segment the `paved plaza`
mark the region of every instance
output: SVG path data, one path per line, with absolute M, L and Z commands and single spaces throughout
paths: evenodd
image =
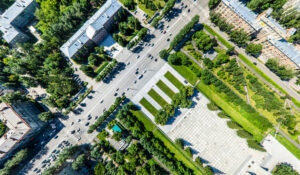
M 177 138 L 181 138 L 185 140 L 185 145 L 191 147 L 194 154 L 194 158 L 198 156 L 202 158 L 204 163 L 212 166 L 216 174 L 228 174 L 232 175 L 237 174 L 244 174 L 239 171 L 249 162 L 257 162 L 260 164 L 265 154 L 248 148 L 246 140 L 237 136 L 235 130 L 228 128 L 226 119 L 222 119 L 217 116 L 218 111 L 210 111 L 207 107 L 208 99 L 200 93 L 197 94 L 198 101 L 196 98 L 193 99 L 194 107 L 190 109 L 178 117 L 181 118 L 179 123 L 166 134 L 174 141 Z
M 163 76 L 168 72 L 169 72 L 178 79 L 181 83 L 185 85 L 185 86 L 190 85 L 179 73 L 172 68 L 169 64 L 165 63 L 162 67 L 140 91 L 136 94 L 132 100 L 135 104 L 137 104 L 141 107 L 141 111 L 154 123 L 155 123 L 155 116 L 154 116 L 145 108 L 139 103 L 142 98 L 144 98 L 148 101 L 158 110 L 162 108 L 155 100 L 148 95 L 148 92 L 152 89 L 154 89 L 166 102 L 171 103 L 172 99 L 167 96 L 160 88 L 156 86 L 156 83 L 160 80 L 168 86 L 173 92 L 178 93 L 179 89 L 177 88 L 166 78 Z M 163 126 L 159 125 L 160 129 L 161 129 L 165 132 L 169 132 L 176 124 L 180 120 L 176 118 L 178 117 L 178 115 L 184 112 L 184 113 L 189 109 L 179 109 L 174 116 L 169 119 L 168 123 Z

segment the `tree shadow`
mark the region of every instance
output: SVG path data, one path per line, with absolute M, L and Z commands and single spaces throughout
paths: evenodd
M 118 74 L 123 70 L 125 69 L 126 65 L 125 63 L 121 62 L 119 62 L 117 66 L 114 68 L 112 72 L 103 79 L 103 82 L 107 84 L 111 82 L 116 76 Z

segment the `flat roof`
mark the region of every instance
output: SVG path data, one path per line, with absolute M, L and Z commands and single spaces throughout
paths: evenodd
M 248 8 L 241 2 L 237 0 L 222 0 L 222 2 L 229 6 L 231 9 L 241 17 L 256 30 L 259 30 L 261 27 L 257 24 L 256 20 L 257 16 L 253 11 Z
M 9 131 L 3 135 L 0 139 L 0 156 L 1 158 L 5 156 L 14 146 L 16 144 L 31 130 L 31 127 L 27 124 L 25 120 L 23 120 L 19 114 L 9 105 L 5 103 L 1 103 L 0 106 L 0 118 L 3 123 L 9 128 Z
M 287 42 L 287 41 L 283 39 L 279 40 L 274 39 L 274 37 L 270 36 L 268 36 L 268 40 L 277 48 L 289 58 L 296 64 L 300 67 L 300 54 L 299 50 L 295 48 L 292 44 Z
M 0 17 L 0 29 L 3 33 L 3 37 L 8 43 L 12 41 L 16 36 L 20 34 L 20 31 L 11 24 L 26 8 L 27 6 L 31 4 L 34 0 L 16 0 L 16 2 L 7 9 Z
M 78 50 L 90 39 L 88 36 L 87 30 L 89 26 L 94 31 L 96 31 L 102 28 L 103 28 L 104 25 L 110 18 L 112 16 L 122 7 L 120 3 L 116 0 L 108 0 L 90 19 L 86 21 L 83 25 L 67 42 L 62 45 L 60 49 L 64 54 L 66 57 L 70 58 L 75 55 Z

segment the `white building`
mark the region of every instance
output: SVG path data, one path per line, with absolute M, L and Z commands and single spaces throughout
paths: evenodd
M 22 32 L 22 29 L 33 19 L 35 10 L 37 3 L 33 0 L 16 0 L 16 2 L 5 11 L 0 17 L 0 29 L 3 34 L 3 39 L 12 46 L 16 47 L 16 43 L 22 43 L 26 42 L 29 38 L 26 34 Z
M 109 31 L 114 20 L 114 17 L 122 7 L 120 3 L 116 0 L 108 0 L 89 20 L 85 22 L 83 26 L 63 45 L 60 49 L 64 54 L 66 57 L 71 58 L 76 55 L 76 54 L 82 47 L 87 46 L 87 47 L 100 42 L 105 38 L 108 32 Z

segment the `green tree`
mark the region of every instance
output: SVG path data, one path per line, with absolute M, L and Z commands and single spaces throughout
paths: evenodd
M 163 59 L 167 57 L 168 53 L 169 52 L 165 49 L 164 49 L 160 51 L 159 54 L 160 58 Z
M 288 164 L 280 163 L 282 164 L 277 164 L 272 173 L 274 175 L 299 175 L 299 173 L 295 170 L 294 170 L 292 166 Z
M 220 2 L 220 0 L 209 0 L 209 1 L 208 5 L 210 9 L 212 9 L 216 7 Z
M 28 101 L 28 99 L 25 95 L 21 94 L 21 92 L 20 91 L 16 91 L 16 92 L 7 93 L 6 95 L 2 96 L 0 96 L 0 101 L 10 104 L 10 105 L 15 103 L 24 102 Z
M 173 65 L 181 65 L 182 64 L 180 56 L 179 58 L 176 53 L 172 53 L 174 54 L 169 55 L 168 60 L 169 63 Z
M 100 162 L 95 166 L 94 170 L 94 174 L 97 175 L 101 175 L 105 174 L 106 170 L 102 162 Z
M 252 54 L 250 55 L 256 56 L 261 53 L 262 47 L 262 45 L 260 44 L 255 44 L 251 43 L 247 45 L 245 49 L 247 53 Z
M 85 154 L 80 154 L 72 164 L 72 169 L 76 171 L 80 170 L 78 169 L 84 166 L 85 165 L 85 161 L 86 157 Z
M 184 151 L 186 152 L 188 156 L 192 158 L 193 156 L 193 155 L 192 151 L 190 147 L 187 147 Z
M 49 120 L 53 119 L 54 115 L 49 111 L 47 112 L 43 112 L 38 115 L 39 119 L 42 121 L 47 122 Z
M 175 139 L 175 144 L 181 148 L 182 150 L 184 147 L 184 140 L 182 138 L 179 138 Z
M 247 43 L 250 39 L 249 35 L 242 29 L 243 30 L 235 30 L 231 31 L 231 33 L 229 35 L 231 41 L 232 41 L 240 47 L 242 47 L 246 46 Z

